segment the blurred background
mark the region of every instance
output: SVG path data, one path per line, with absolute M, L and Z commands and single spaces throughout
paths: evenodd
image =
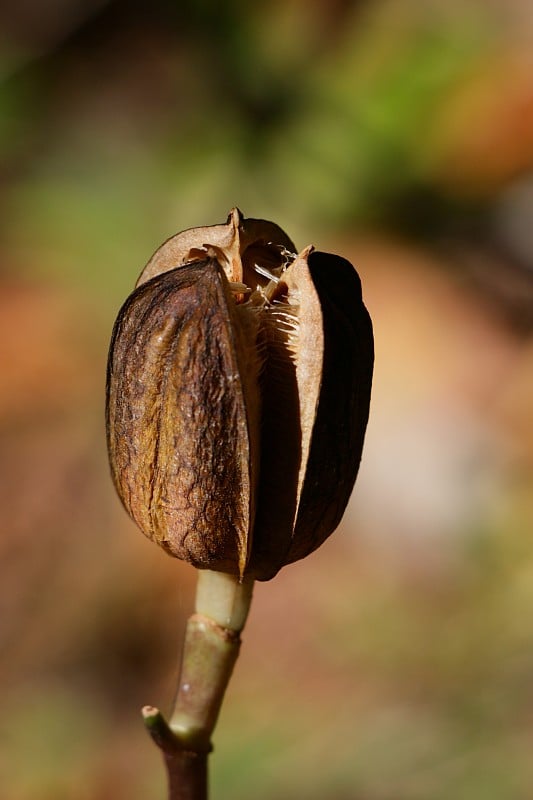
M 278 0 L 269 1 L 18 0 L 0 10 L 0 502 L 0 629 L 1 645 L 0 790 L 2 800 L 153 800 L 165 797 L 159 753 L 143 731 L 139 710 L 145 702 L 171 708 L 185 618 L 192 610 L 195 570 L 166 556 L 134 529 L 114 494 L 107 468 L 103 422 L 105 361 L 112 323 L 143 265 L 162 240 L 185 227 L 223 222 L 232 206 L 279 223 L 301 248 L 309 243 L 347 256 L 358 268 L 377 337 L 374 395 L 360 476 L 341 529 L 318 552 L 257 588 L 241 654 L 219 723 L 211 771 L 213 798 L 308 800 L 525 800 L 533 796 L 533 425 L 533 7 L 528 0 Z

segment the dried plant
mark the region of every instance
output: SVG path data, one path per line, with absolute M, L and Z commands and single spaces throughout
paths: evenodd
M 143 713 L 150 732 L 164 754 L 168 770 L 170 799 L 199 800 L 207 796 L 207 757 L 220 706 L 238 651 L 255 580 L 271 580 L 283 566 L 312 553 L 338 526 L 350 496 L 358 470 L 368 416 L 373 364 L 372 323 L 362 300 L 360 280 L 352 264 L 339 256 L 317 252 L 310 246 L 299 253 L 284 232 L 274 223 L 245 218 L 234 208 L 225 224 L 191 229 L 172 237 L 155 252 L 119 313 L 111 339 L 107 386 L 107 437 L 112 476 L 123 505 L 143 532 L 170 553 L 200 569 L 195 613 L 188 621 L 177 702 L 168 725 L 158 710 L 147 706 Z

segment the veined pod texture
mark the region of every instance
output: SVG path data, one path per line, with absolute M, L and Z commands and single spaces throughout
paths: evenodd
M 119 313 L 112 335 L 108 364 L 106 418 L 109 456 L 114 483 L 124 506 L 141 530 L 169 553 L 198 567 L 267 581 L 283 566 L 313 552 L 338 526 L 352 491 L 360 462 L 369 409 L 374 353 L 371 319 L 363 303 L 359 276 L 353 266 L 340 256 L 318 252 L 309 246 L 298 254 L 292 242 L 275 223 L 246 218 L 234 208 L 225 224 L 191 229 L 169 239 L 155 252 Z

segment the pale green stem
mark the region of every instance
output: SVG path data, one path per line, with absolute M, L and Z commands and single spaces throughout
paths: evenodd
M 169 800 L 207 800 L 207 756 L 211 749 L 211 738 L 225 693 L 240 648 L 240 632 L 244 626 L 251 601 L 254 580 L 243 580 L 221 573 L 204 570 L 199 572 L 195 611 L 187 623 L 179 684 L 175 707 L 168 724 L 158 710 L 149 706 L 142 710 L 145 723 L 153 739 L 163 752 L 169 778 Z

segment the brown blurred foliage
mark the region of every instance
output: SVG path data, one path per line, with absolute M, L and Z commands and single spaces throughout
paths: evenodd
M 273 218 L 303 247 L 308 243 L 344 254 L 358 266 L 376 334 L 376 374 L 371 417 L 359 481 L 342 528 L 317 554 L 258 587 L 239 662 L 220 721 L 212 777 L 214 797 L 355 800 L 442 800 L 454 796 L 485 800 L 526 800 L 531 794 L 533 630 L 528 616 L 532 598 L 533 237 L 532 13 L 528 2 L 320 2 L 156 2 L 24 0 L 0 10 L 0 497 L 2 510 L 0 615 L 1 679 L 6 704 L 0 727 L 1 800 L 133 800 L 164 796 L 159 757 L 143 732 L 137 710 L 147 701 L 170 706 L 183 624 L 192 604 L 194 571 L 160 553 L 132 527 L 113 492 L 104 448 L 103 390 L 107 344 L 115 313 L 156 245 L 180 228 L 222 221 L 235 203 L 249 216 Z

